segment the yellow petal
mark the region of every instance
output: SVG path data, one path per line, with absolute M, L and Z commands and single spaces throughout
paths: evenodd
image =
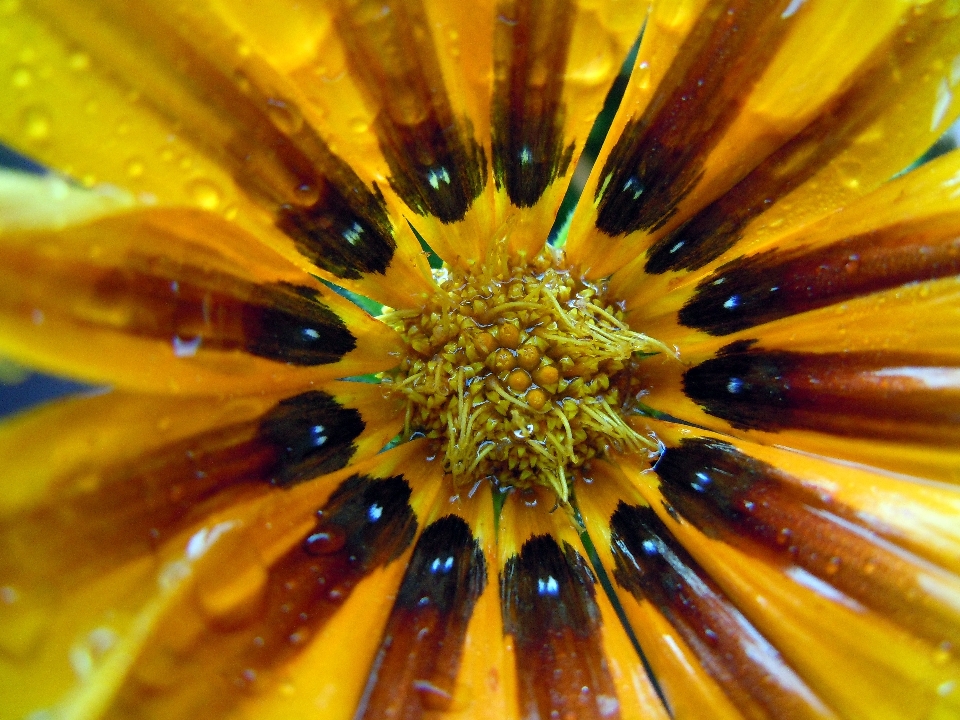
M 571 519 L 564 512 L 548 513 L 555 500 L 551 493 L 523 493 L 514 493 L 506 499 L 500 523 L 501 598 L 505 632 L 512 636 L 518 699 L 523 716 L 548 716 L 552 713 L 599 718 L 619 713 L 624 717 L 668 717 L 637 659 L 632 646 L 596 581 L 583 555 L 579 553 L 580 541 Z
M 496 189 L 496 237 L 506 236 L 511 250 L 533 255 L 543 246 L 587 138 L 609 88 L 640 29 L 648 9 L 642 1 L 628 7 L 616 2 L 587 3 L 565 0 L 561 2 L 499 2 L 493 30 L 492 146 L 492 166 Z
M 292 83 L 250 50 L 216 12 L 201 3 L 174 18 L 167 7 L 105 2 L 98 5 L 54 1 L 10 9 L 1 39 L 4 57 L 25 57 L 36 80 L 18 88 L 0 116 L 0 138 L 88 186 L 103 182 L 127 189 L 139 200 L 164 206 L 198 207 L 221 214 L 262 238 L 294 262 L 399 306 L 429 289 L 417 242 L 404 224 L 395 226 L 377 190 L 358 177 L 329 147 L 312 119 L 314 111 Z
M 824 215 L 879 185 L 924 152 L 956 115 L 950 64 L 958 51 L 955 13 L 947 2 L 913 7 L 896 2 L 870 8 L 877 21 L 866 34 L 861 27 L 864 9 L 852 3 L 839 14 L 831 2 L 813 2 L 776 8 L 758 22 L 783 44 L 772 57 L 766 44 L 740 48 L 740 32 L 716 40 L 731 53 L 729 62 L 713 62 L 716 54 L 709 41 L 701 46 L 695 31 L 683 41 L 703 51 L 704 71 L 680 52 L 658 86 L 638 88 L 627 100 L 597 168 L 605 167 L 587 188 L 570 236 L 571 255 L 598 276 L 617 270 L 610 258 L 636 257 L 620 282 L 631 284 L 648 273 L 695 270 L 739 243 L 768 233 L 774 236 Z M 770 107 L 796 107 L 777 99 L 798 93 L 808 110 L 784 120 L 756 121 L 752 113 L 771 115 Z M 703 18 L 715 18 L 719 28 L 746 12 L 735 3 L 707 3 Z M 681 109 L 682 123 L 665 135 L 652 124 Z M 709 107 L 698 113 L 696 105 L 711 82 L 725 89 L 719 102 L 708 92 Z M 827 48 L 842 61 L 825 76 L 818 57 Z M 655 154 L 630 155 L 645 136 L 650 143 L 667 143 Z M 655 44 L 658 25 L 654 23 L 644 40 Z M 656 171 L 649 179 L 643 173 L 646 165 Z M 642 72 L 634 80 L 640 86 L 646 81 Z M 817 45 L 818 53 L 806 52 L 811 43 Z M 928 121 L 930 108 L 936 108 L 934 121 Z M 669 168 L 652 168 L 658 162 L 666 162 Z M 706 143 L 697 143 L 702 130 Z
M 416 516 L 430 507 L 437 483 L 427 482 L 412 459 L 423 452 L 415 445 L 390 452 L 313 482 L 242 499 L 200 520 L 159 547 L 110 572 L 89 579 L 68 593 L 55 574 L 42 578 L 58 610 L 32 654 L 4 666 L 6 687 L 16 678 L 44 677 L 44 684 L 23 682 L 15 700 L 24 710 L 53 705 L 67 717 L 85 717 L 106 711 L 114 715 L 133 702 L 150 717 L 193 717 L 201 706 L 206 713 L 245 702 L 283 698 L 287 681 L 309 693 L 299 682 L 301 663 L 314 663 L 310 651 L 314 642 L 329 652 L 322 633 L 343 631 L 342 613 L 351 607 L 362 612 L 366 624 L 384 590 L 383 581 L 394 588 L 404 564 L 396 561 L 416 536 Z M 342 667 L 328 667 L 332 675 L 320 676 L 312 666 L 312 688 L 322 688 L 332 681 L 339 692 L 351 689 Z M 365 676 L 364 664 L 354 665 L 357 694 Z M 363 605 L 343 605 L 355 587 Z M 37 608 L 37 594 L 24 598 L 23 608 Z M 75 669 L 83 661 L 75 686 L 71 663 Z M 207 683 L 188 682 L 202 674 Z M 380 599 L 382 617 L 390 608 Z M 347 707 L 332 699 L 332 709 Z M 358 642 L 349 649 L 362 653 Z M 356 618 L 348 620 L 356 632 Z
M 781 468 L 759 462 L 721 440 L 666 432 L 667 448 L 654 473 L 642 473 L 639 464 L 625 457 L 619 462 L 659 521 L 737 608 L 782 655 L 817 695 L 839 714 L 891 718 L 949 717 L 957 711 L 956 681 L 960 668 L 949 651 L 958 628 L 957 576 L 882 538 L 845 506 L 797 481 L 789 460 Z M 704 508 L 735 488 L 746 491 L 717 512 Z M 703 513 L 694 510 L 676 491 L 703 504 Z M 845 470 L 836 467 L 830 479 L 842 486 Z M 727 523 L 742 524 L 736 536 L 727 533 Z M 744 471 L 731 474 L 730 461 Z M 773 514 L 780 519 L 767 524 Z
M 0 290 L 0 345 L 9 356 L 49 371 L 137 390 L 189 393 L 254 392 L 307 387 L 318 381 L 386 369 L 395 364 L 399 341 L 395 333 L 321 285 L 229 223 L 199 211 L 162 209 L 127 212 L 54 231 L 47 228 L 0 231 L 0 265 L 9 279 Z
M 614 468 L 601 463 L 594 468 L 593 485 L 584 488 L 577 500 L 602 564 L 610 575 L 612 584 L 675 717 L 715 717 L 732 718 L 777 716 L 803 718 L 830 718 L 835 717 L 769 642 L 765 640 L 675 539 L 629 482 Z

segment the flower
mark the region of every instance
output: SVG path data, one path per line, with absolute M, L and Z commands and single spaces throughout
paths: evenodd
M 512 0 L 464 5 L 440 0 L 243 3 L 8 0 L 2 3 L 0 138 L 57 173 L 0 172 L 0 351 L 22 364 L 113 387 L 112 392 L 54 403 L 8 421 L 0 432 L 0 675 L 5 717 L 417 717 L 437 711 L 464 717 L 950 718 L 960 715 L 960 491 L 960 295 L 960 153 L 903 172 L 960 113 L 960 8 L 955 1 L 705 0 L 654 3 Z M 592 123 L 640 28 L 643 35 L 624 97 L 559 249 L 544 245 Z M 431 270 L 419 238 L 446 263 Z

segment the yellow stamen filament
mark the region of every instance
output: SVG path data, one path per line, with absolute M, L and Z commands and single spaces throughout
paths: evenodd
M 529 262 L 511 262 L 501 247 L 491 262 L 477 263 L 466 270 L 442 269 L 434 273 L 440 292 L 419 311 L 392 310 L 380 317 L 405 337 L 409 351 L 397 370 L 382 377 L 386 391 L 403 397 L 407 404 L 404 428 L 406 438 L 418 432 L 442 442 L 444 467 L 457 485 L 470 487 L 486 477 L 503 486 L 528 487 L 537 483 L 552 488 L 561 502 L 566 502 L 583 463 L 613 448 L 627 453 L 656 449 L 656 444 L 626 423 L 624 408 L 641 389 L 635 353 L 671 352 L 661 343 L 628 328 L 617 305 L 606 301 L 604 287 L 577 279 L 560 265 L 560 257 L 548 249 Z

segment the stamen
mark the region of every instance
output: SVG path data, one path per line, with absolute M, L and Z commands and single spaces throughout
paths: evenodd
M 444 444 L 444 467 L 457 486 L 473 486 L 485 477 L 502 486 L 527 487 L 537 483 L 554 489 L 560 502 L 566 502 L 583 463 L 614 448 L 625 453 L 656 449 L 656 444 L 633 429 L 625 420 L 641 391 L 638 354 L 671 353 L 665 345 L 628 327 L 617 304 L 606 300 L 605 285 L 579 279 L 562 265 L 562 255 L 548 248 L 531 261 L 511 260 L 501 246 L 486 263 L 474 263 L 466 270 L 443 268 L 434 272 L 439 292 L 420 311 L 390 310 L 380 317 L 403 335 L 409 348 L 397 370 L 382 377 L 386 390 L 406 399 L 405 436 L 421 433 Z

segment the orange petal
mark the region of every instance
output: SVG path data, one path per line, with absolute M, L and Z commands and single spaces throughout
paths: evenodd
M 518 699 L 523 716 L 573 715 L 585 718 L 622 717 L 667 717 L 663 707 L 639 666 L 632 646 L 604 597 L 598 597 L 594 575 L 578 549 L 580 542 L 570 517 L 547 512 L 556 500 L 545 492 L 532 491 L 522 494 L 516 492 L 507 498 L 500 521 L 499 555 L 502 566 L 500 581 L 504 630 L 512 639 Z
M 319 132 L 314 110 L 296 87 L 250 48 L 224 18 L 203 4 L 187 8 L 174 19 L 165 5 L 131 5 L 105 0 L 98 4 L 53 1 L 14 9 L 5 20 L 5 56 L 30 58 L 23 72 L 37 79 L 19 88 L 0 116 L 0 134 L 5 141 L 89 186 L 102 182 L 129 189 L 139 200 L 164 206 L 197 207 L 220 213 L 263 239 L 294 262 L 396 305 L 410 302 L 431 289 L 417 242 L 403 222 L 395 227 L 381 194 L 332 151 Z
M 495 586 L 483 547 L 484 539 L 477 534 L 479 524 L 488 532 L 493 531 L 492 505 L 488 487 L 475 497 L 452 500 L 442 496 L 425 518 L 425 526 L 413 551 L 386 626 L 383 637 L 356 715 L 365 718 L 398 717 L 418 717 L 427 711 L 456 711 L 455 694 L 470 625 L 477 602 L 491 584 Z
M 284 691 L 285 681 L 304 693 L 302 662 L 311 664 L 310 687 L 319 689 L 332 682 L 339 693 L 352 691 L 342 666 L 326 676 L 316 673 L 314 643 L 325 645 L 325 634 L 343 628 L 341 614 L 351 608 L 362 612 L 367 624 L 371 612 L 384 617 L 390 606 L 382 601 L 385 581 L 394 588 L 404 564 L 394 562 L 416 538 L 417 517 L 430 507 L 438 484 L 415 463 L 422 450 L 414 443 L 316 481 L 235 502 L 128 565 L 89 581 L 58 599 L 61 610 L 37 651 L 4 670 L 31 677 L 48 676 L 46 686 L 25 685 L 16 699 L 26 707 L 50 703 L 72 683 L 69 659 L 80 650 L 92 654 L 79 683 L 59 701 L 57 708 L 65 712 L 119 711 L 133 702 L 149 717 L 193 717 L 200 707 L 215 713 L 243 702 L 269 702 L 295 693 Z M 342 646 L 356 654 L 352 703 L 356 702 L 377 639 L 374 634 L 364 661 L 361 643 Z M 110 631 L 111 643 L 95 649 L 70 638 L 102 636 L 98 622 Z M 133 566 L 141 569 L 134 585 L 125 583 Z M 355 589 L 363 604 L 344 605 Z M 204 684 L 187 681 L 200 673 L 208 679 Z M 42 662 L 47 672 L 38 673 L 32 663 Z M 327 697 L 335 711 L 343 700 Z M 86 598 L 85 605 L 73 605 L 72 597 Z
M 948 716 L 957 709 L 956 679 L 960 668 L 949 652 L 949 639 L 958 631 L 957 577 L 871 531 L 869 518 L 862 519 L 826 493 L 819 494 L 789 471 L 759 462 L 722 440 L 668 432 L 664 458 L 647 474 L 632 460 L 624 458 L 620 463 L 656 516 L 742 614 L 753 624 L 823 701 L 841 715 L 867 714 L 879 718 Z M 707 503 L 733 487 L 772 491 L 767 497 L 733 498 L 723 512 L 724 522 L 744 522 L 743 535 L 715 534 L 720 527 L 686 505 L 670 504 L 681 485 Z M 830 480 L 842 488 L 846 470 L 835 466 Z M 746 526 L 769 528 L 771 541 L 762 540 Z M 767 513 L 783 514 L 772 526 L 760 519 Z M 823 554 L 815 559 L 809 554 L 815 546 Z M 796 465 L 804 468 L 804 457 Z
M 498 2 L 493 32 L 492 165 L 497 193 L 497 237 L 506 236 L 510 250 L 534 255 L 545 242 L 578 159 L 607 92 L 638 33 L 648 10 L 644 2 L 633 3 L 628 9 L 611 2 L 585 4 L 575 0 L 522 2 Z
M 0 324 L 3 350 L 12 357 L 50 371 L 137 390 L 210 394 L 224 392 L 248 393 L 308 387 L 318 381 L 386 369 L 395 364 L 400 341 L 393 331 L 301 273 L 229 223 L 195 211 L 139 210 L 57 230 L 16 228 L 0 234 L 0 266 L 9 279 L 0 292 Z M 206 240 L 214 234 L 228 251 L 212 250 Z
M 583 488 L 581 510 L 598 542 L 598 554 L 614 580 L 616 591 L 651 663 L 677 716 L 702 713 L 708 706 L 722 717 L 752 717 L 829 718 L 836 717 L 796 673 L 773 646 L 751 624 L 695 560 L 686 551 L 631 485 L 613 468 L 600 463 L 593 474 L 594 486 Z
M 612 168 L 599 172 L 585 194 L 595 201 L 610 194 L 610 208 L 623 206 L 620 221 L 601 222 L 595 210 L 585 210 L 571 231 L 571 254 L 598 276 L 617 270 L 610 258 L 623 259 L 623 251 L 637 258 L 615 282 L 621 291 L 633 287 L 648 274 L 696 270 L 742 240 L 748 245 L 769 233 L 771 237 L 824 215 L 881 184 L 921 154 L 956 115 L 948 65 L 957 52 L 956 18 L 941 4 L 918 12 L 897 3 L 870 6 L 878 22 L 865 34 L 861 25 L 864 9 L 852 3 L 840 13 L 830 2 L 812 2 L 770 11 L 771 32 L 781 32 L 777 22 L 793 25 L 778 54 L 770 58 L 766 74 L 757 81 L 756 66 L 767 47 L 737 50 L 738 32 L 720 40 L 731 53 L 729 62 L 714 63 L 721 75 L 717 82 L 730 84 L 721 101 L 708 94 L 710 107 L 699 111 L 688 102 L 698 98 L 700 76 L 692 71 L 670 79 L 691 60 L 680 52 L 659 86 L 651 89 L 645 73 L 637 76 L 638 91 L 629 96 L 601 159 L 621 144 L 624 153 L 637 132 L 627 132 L 617 141 L 618 128 L 633 128 L 644 112 L 657 117 L 673 108 L 667 98 L 687 99 L 682 116 L 704 122 L 717 146 L 701 149 L 693 139 L 666 145 L 684 159 L 675 173 L 683 182 L 669 184 L 665 191 L 680 194 L 665 204 L 649 200 L 654 197 L 629 161 L 626 170 L 616 169 L 622 182 L 613 181 Z M 730 3 L 707 3 L 703 16 L 723 19 L 725 9 L 741 12 Z M 827 49 L 840 60 L 825 76 L 819 53 Z M 728 130 L 717 126 L 726 112 L 735 112 Z M 776 105 L 797 109 L 797 93 L 803 110 L 781 113 Z M 670 279 L 648 282 L 663 291 Z M 651 217 L 636 228 L 628 218 Z M 929 73 L 930 66 L 943 66 L 944 73 Z M 927 122 L 930 107 L 936 107 L 933 122 Z M 713 63 L 717 53 L 710 51 L 703 55 Z M 810 44 L 818 46 L 817 54 L 807 52 Z M 684 38 L 695 45 L 696 32 Z M 657 42 L 652 33 L 644 41 Z

